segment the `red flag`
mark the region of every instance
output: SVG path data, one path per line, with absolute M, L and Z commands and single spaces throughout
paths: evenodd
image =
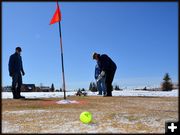
M 59 5 L 57 3 L 57 8 L 51 20 L 50 25 L 55 23 L 61 21 L 61 15 Z

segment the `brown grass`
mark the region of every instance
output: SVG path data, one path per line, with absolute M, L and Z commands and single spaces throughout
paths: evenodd
M 165 133 L 165 121 L 173 120 L 178 121 L 178 97 L 101 97 L 97 96 L 83 97 L 78 97 L 72 96 L 67 99 L 79 101 L 79 104 L 56 104 L 56 102 L 63 99 L 52 98 L 50 99 L 28 99 L 24 100 L 2 99 L 2 133 L 9 133 L 11 132 L 16 133 L 56 133 L 79 133 L 83 132 L 84 133 L 88 132 L 95 133 L 95 132 L 102 133 L 112 133 L 110 132 L 119 133 Z M 82 124 L 79 120 L 79 114 L 84 111 L 90 111 L 93 115 L 93 119 L 92 123 L 88 124 Z

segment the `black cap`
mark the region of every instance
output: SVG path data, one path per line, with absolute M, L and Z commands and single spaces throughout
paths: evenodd
M 16 47 L 16 50 L 20 52 L 22 51 L 21 47 Z
M 95 58 L 95 57 L 97 54 L 95 51 L 92 56 L 93 58 L 94 60 Z
M 94 52 L 92 56 L 94 60 L 95 58 L 96 60 L 96 56 L 99 60 L 100 57 L 100 54 L 99 54 L 95 52 Z

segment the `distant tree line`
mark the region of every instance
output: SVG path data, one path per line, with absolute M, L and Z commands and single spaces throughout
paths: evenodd
M 42 91 L 47 92 L 51 92 L 58 91 L 63 92 L 62 88 L 58 89 L 60 90 L 55 90 L 54 84 L 52 83 L 51 87 L 43 86 L 41 82 L 40 87 L 35 87 L 35 85 L 33 84 L 27 84 L 28 87 L 23 86 L 22 88 L 23 90 L 21 91 L 27 91 L 38 92 Z M 160 90 L 165 91 L 170 91 L 174 89 L 178 89 L 179 88 L 179 84 L 173 84 L 171 79 L 168 73 L 166 73 L 163 78 L 163 82 L 162 82 L 160 87 L 159 88 Z M 98 90 L 97 91 L 97 86 L 95 82 L 90 82 L 89 86 L 89 90 L 93 92 L 97 92 Z M 4 92 L 5 91 L 11 91 L 11 86 L 7 86 L 2 88 Z M 120 85 L 113 85 L 113 89 L 116 90 L 123 90 L 118 86 Z M 85 91 L 85 89 L 84 88 L 80 88 L 76 90 L 74 91 Z M 29 86 L 33 87 L 29 90 L 27 90 Z M 148 90 L 145 86 L 143 89 L 144 90 Z
M 163 91 L 170 91 L 174 89 L 176 89 L 180 86 L 178 84 L 174 85 L 176 84 L 173 85 L 172 81 L 168 73 L 166 73 L 163 78 L 163 83 L 162 81 L 161 85 L 159 89 Z M 90 82 L 89 86 L 89 90 L 93 92 L 97 92 L 98 90 L 97 91 L 97 86 L 95 82 Z M 116 90 L 123 90 L 118 86 L 120 85 L 113 85 L 113 89 Z M 143 89 L 144 90 L 148 90 L 145 86 Z

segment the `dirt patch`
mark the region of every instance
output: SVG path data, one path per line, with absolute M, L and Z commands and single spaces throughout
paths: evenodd
M 165 133 L 165 121 L 178 121 L 178 97 L 150 97 L 146 98 L 142 97 L 101 97 L 97 96 L 83 97 L 75 97 L 72 96 L 67 98 L 70 100 L 75 100 L 79 102 L 78 104 L 57 104 L 56 102 L 63 99 L 56 98 L 44 99 L 15 100 L 11 99 L 2 99 L 2 133 Z M 89 124 L 84 124 L 80 122 L 79 117 L 80 113 L 84 111 L 88 111 L 92 113 L 93 117 L 93 121 Z

